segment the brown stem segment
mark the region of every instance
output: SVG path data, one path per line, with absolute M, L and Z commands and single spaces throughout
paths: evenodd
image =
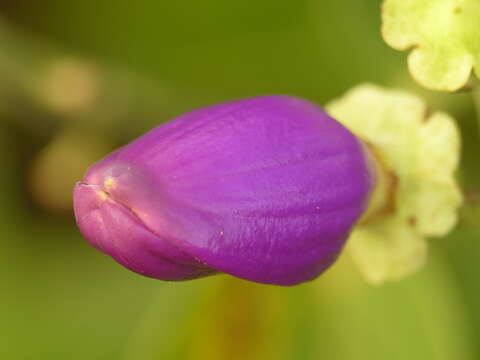
M 395 174 L 389 170 L 385 162 L 377 150 L 372 144 L 364 142 L 365 151 L 370 165 L 375 176 L 375 185 L 370 197 L 369 205 L 358 223 L 363 224 L 371 223 L 376 219 L 384 215 L 392 213 L 395 211 L 395 196 L 398 180 Z

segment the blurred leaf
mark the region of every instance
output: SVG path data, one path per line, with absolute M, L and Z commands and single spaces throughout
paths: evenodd
M 320 353 L 325 345 L 326 349 L 333 348 L 333 353 L 324 353 L 323 356 L 346 360 L 353 359 L 382 360 L 386 359 L 399 360 L 410 359 L 417 360 L 468 360 L 477 359 L 476 349 L 472 346 L 475 338 L 472 334 L 472 325 L 459 290 L 458 284 L 443 256 L 439 251 L 432 251 L 428 267 L 407 279 L 400 282 L 389 283 L 381 287 L 371 287 L 359 278 L 348 257 L 343 257 L 337 265 L 322 279 L 318 279 L 318 301 L 321 309 L 318 333 Z
M 206 306 L 214 297 L 222 279 L 218 277 L 213 277 L 195 281 L 180 283 L 173 283 L 162 286 L 161 290 L 156 295 L 132 333 L 129 341 L 126 345 L 124 360 L 143 360 L 184 359 L 186 354 L 189 350 L 190 345 L 187 341 L 193 330 L 193 326 L 202 325 L 204 320 L 209 320 L 205 313 Z

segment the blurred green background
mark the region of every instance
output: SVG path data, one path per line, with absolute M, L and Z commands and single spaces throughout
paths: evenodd
M 125 0 L 114 1 L 12 0 L 0 2 L 0 284 L 0 359 L 134 359 L 358 359 L 480 359 L 480 219 L 478 186 L 480 179 L 478 124 L 469 92 L 452 95 L 429 92 L 416 86 L 407 73 L 405 55 L 386 47 L 380 36 L 380 1 L 326 0 L 193 1 Z M 365 284 L 345 255 L 333 268 L 314 282 L 292 288 L 256 285 L 222 275 L 186 283 L 165 283 L 133 274 L 87 245 L 74 224 L 71 209 L 71 188 L 90 164 L 148 129 L 190 109 L 232 99 L 274 93 L 297 95 L 322 104 L 364 81 L 409 89 L 422 95 L 432 107 L 448 111 L 458 119 L 464 138 L 460 176 L 468 200 L 457 228 L 449 237 L 432 240 L 429 266 L 407 280 L 374 287 Z

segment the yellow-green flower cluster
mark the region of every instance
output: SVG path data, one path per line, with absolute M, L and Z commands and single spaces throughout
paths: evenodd
M 413 49 L 408 59 L 408 64 L 411 74 L 421 85 L 434 90 L 455 91 L 463 87 L 469 79 L 473 70 L 477 77 L 480 77 L 480 1 L 476 0 L 385 0 L 383 4 L 382 21 L 382 33 L 385 40 L 390 46 L 398 50 Z
M 386 280 L 402 278 L 418 269 L 425 261 L 427 250 L 425 238 L 443 236 L 453 228 L 457 219 L 457 211 L 463 200 L 454 176 L 460 153 L 460 138 L 455 122 L 450 116 L 443 112 L 429 113 L 425 104 L 418 97 L 402 91 L 384 89 L 370 84 L 365 84 L 354 88 L 341 98 L 330 102 L 327 106 L 328 112 L 373 147 L 384 164 L 387 171 L 396 179 L 389 211 L 358 225 L 352 233 L 347 248 L 367 280 L 373 283 L 381 283 Z

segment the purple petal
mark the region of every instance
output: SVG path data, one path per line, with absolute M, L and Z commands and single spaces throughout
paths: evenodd
M 158 127 L 108 156 L 90 168 L 83 182 L 77 185 L 74 196 L 76 218 L 82 232 L 92 244 L 136 272 L 166 280 L 180 280 L 203 276 L 219 271 L 257 282 L 284 285 L 292 285 L 315 278 L 333 263 L 339 254 L 353 226 L 365 209 L 374 180 L 362 145 L 349 131 L 315 105 L 300 99 L 283 96 L 267 96 L 222 104 L 194 111 Z

